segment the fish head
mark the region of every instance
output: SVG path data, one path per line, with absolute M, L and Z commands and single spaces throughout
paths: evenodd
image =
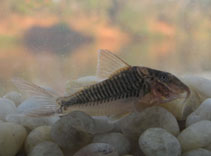
M 183 100 L 187 100 L 190 95 L 190 91 L 189 87 L 180 80 L 174 75 L 170 73 L 153 69 L 148 68 L 147 76 L 146 76 L 151 87 L 153 94 L 160 99 L 159 103 L 165 103 L 176 99 L 183 98 L 185 99 Z

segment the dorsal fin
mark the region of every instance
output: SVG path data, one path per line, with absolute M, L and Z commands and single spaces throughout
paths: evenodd
M 129 65 L 124 61 L 109 51 L 108 50 L 104 50 L 100 49 L 98 52 L 98 61 L 97 70 L 96 74 L 98 78 L 102 79 L 106 79 L 112 75 L 114 73 L 122 68 L 130 67 L 130 65 Z

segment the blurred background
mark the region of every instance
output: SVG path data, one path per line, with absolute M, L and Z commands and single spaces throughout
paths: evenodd
M 14 77 L 21 77 L 27 80 L 61 90 L 65 85 L 68 80 L 88 75 L 94 75 L 96 69 L 98 49 L 109 49 L 132 65 L 140 65 L 168 71 L 179 74 L 188 73 L 209 72 L 211 68 L 211 0 L 135 0 L 131 1 L 125 0 L 1 0 L 0 11 L 0 96 L 15 88 L 9 80 Z

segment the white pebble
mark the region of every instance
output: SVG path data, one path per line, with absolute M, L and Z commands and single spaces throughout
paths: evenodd
M 64 149 L 68 149 L 69 151 L 73 152 L 86 145 L 90 143 L 92 140 L 93 135 L 95 131 L 95 124 L 93 119 L 88 115 L 83 112 L 77 111 L 75 111 L 63 117 L 54 124 L 51 129 L 51 136 L 54 141 L 61 147 Z
M 63 156 L 63 152 L 61 150 L 58 145 L 52 142 L 46 141 L 47 142 L 43 142 L 35 146 L 29 155 L 30 156 Z
M 23 98 L 21 94 L 15 91 L 11 91 L 13 92 L 10 92 L 3 96 L 5 97 L 2 98 L 6 98 L 14 102 L 16 106 L 17 106 L 23 102 Z
M 106 119 L 94 118 L 95 126 L 95 133 L 97 134 L 106 133 L 112 131 L 114 128 L 114 124 L 108 121 L 110 120 Z
M 211 151 L 211 144 L 207 145 L 209 146 L 203 147 L 203 148 L 207 150 Z
M 197 149 L 195 149 L 191 151 L 187 152 L 181 155 L 184 156 L 211 156 L 211 152 L 205 149 L 201 148 Z
M 148 129 L 140 136 L 139 141 L 139 145 L 141 149 L 146 156 L 180 156 L 181 154 L 181 147 L 179 142 L 176 137 L 171 134 L 164 129 L 160 128 L 151 128 L 149 129 Z
M 16 155 L 22 146 L 27 135 L 25 128 L 20 125 L 13 123 L 2 122 L 1 124 L 0 122 L 0 155 L 3 156 L 12 156 Z
M 96 135 L 93 140 L 93 143 L 106 143 L 111 145 L 117 150 L 120 155 L 127 154 L 130 150 L 130 143 L 128 139 L 120 133 L 110 133 L 106 134 Z
M 49 125 L 53 125 L 58 119 L 59 121 L 59 117 L 58 116 L 54 116 L 40 117 L 32 117 L 21 114 L 10 114 L 6 116 L 6 121 L 10 122 L 17 123 L 24 126 L 25 127 L 30 128 L 28 129 L 33 129 L 40 126 Z
M 0 119 L 5 120 L 5 119 L 8 114 L 12 114 L 15 113 L 16 109 L 16 106 L 13 101 L 10 100 L 5 98 L 0 98 Z
M 90 144 L 86 146 L 81 149 L 76 153 L 75 152 L 74 156 L 119 156 L 118 152 L 110 145 L 105 143 L 93 143 L 91 144 Z
M 137 138 L 147 129 L 149 128 L 158 127 L 165 129 L 172 134 L 176 136 L 177 135 L 179 134 L 179 127 L 176 118 L 169 112 L 165 109 L 161 107 L 151 107 L 149 108 L 148 108 L 139 113 L 137 112 L 133 113 L 122 119 L 115 124 L 117 128 L 119 127 L 123 133 L 124 135 Z
M 30 153 L 33 148 L 33 147 L 42 142 L 47 141 L 52 141 L 50 134 L 51 127 L 49 126 L 40 126 L 42 127 L 38 127 L 32 130 L 27 137 L 25 141 L 25 151 L 28 153 Z
M 205 98 L 211 97 L 211 80 L 204 78 L 200 76 L 188 75 L 184 75 L 182 78 L 182 79 L 187 85 L 192 87 L 195 90 L 200 93 L 201 96 Z
M 206 120 L 202 120 L 204 121 L 201 121 L 191 125 L 182 131 L 178 136 L 178 140 L 180 141 L 182 148 L 184 152 L 192 150 L 198 148 L 204 147 L 209 145 L 210 143 L 211 145 L 211 121 Z
M 211 120 L 211 98 L 210 98 L 208 99 L 207 99 L 192 113 L 187 117 L 186 122 L 186 127 L 187 127 L 192 124 L 202 120 Z

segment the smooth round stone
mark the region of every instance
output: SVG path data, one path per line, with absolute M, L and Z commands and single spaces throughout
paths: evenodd
M 192 113 L 187 117 L 186 122 L 186 127 L 187 127 L 192 124 L 202 120 L 211 120 L 211 98 L 210 98 L 208 99 L 207 99 Z
M 131 141 L 131 149 L 130 154 L 134 155 L 135 156 L 145 156 L 145 155 L 141 149 L 140 148 L 138 142 L 138 137 L 135 141 Z
M 1 124 L 0 122 L 0 155 L 3 156 L 12 156 L 16 155 L 22 146 L 27 135 L 25 128 L 20 125 L 13 123 L 2 122 Z
M 94 118 L 95 128 L 94 133 L 97 134 L 106 133 L 111 132 L 114 128 L 114 124 L 108 121 L 110 120 L 106 119 Z
M 171 134 L 164 129 L 160 128 L 151 128 L 149 129 L 148 129 L 140 136 L 139 141 L 139 145 L 141 149 L 146 156 L 180 156 L 181 154 L 181 147 L 179 142 L 176 137 Z
M 58 145 L 52 142 L 51 142 L 45 141 L 47 142 L 43 142 L 39 144 L 34 147 L 29 155 L 30 156 L 63 156 L 63 154 L 61 150 Z
M 17 123 L 24 126 L 25 127 L 31 130 L 31 129 L 35 129 L 34 128 L 46 125 L 53 125 L 56 121 L 60 119 L 58 116 L 54 116 L 40 117 L 33 117 L 27 116 L 23 114 L 10 114 L 6 116 L 6 121 L 10 122 Z
M 182 78 L 183 81 L 189 86 L 190 86 L 200 94 L 202 98 L 206 98 L 211 97 L 211 80 L 205 78 L 201 76 L 189 75 L 184 75 Z
M 119 156 L 118 152 L 110 145 L 105 143 L 93 143 L 91 144 L 90 144 L 86 146 L 81 149 L 76 153 L 75 152 L 74 156 Z
M 94 130 L 94 120 L 88 115 L 82 112 L 76 111 L 75 111 L 63 117 L 54 124 L 51 129 L 51 136 L 54 141 L 63 148 L 66 149 L 68 149 L 73 152 L 73 151 L 77 150 L 81 147 L 86 145 L 90 143 L 92 139 Z
M 203 147 L 203 148 L 207 150 L 211 151 L 211 144 L 207 145 L 209 146 Z
M 106 143 L 111 145 L 117 150 L 120 155 L 127 154 L 130 150 L 130 143 L 128 139 L 123 135 L 120 133 L 110 133 L 106 134 L 96 135 L 93 139 L 93 143 Z
M 13 101 L 10 100 L 5 98 L 0 98 L 0 119 L 5 120 L 5 119 L 8 114 L 12 114 L 15 113 L 16 109 L 16 106 Z
M 10 92 L 3 96 L 3 98 L 9 99 L 10 100 L 14 102 L 16 106 L 17 106 L 23 102 L 23 98 L 21 94 L 15 91 L 11 91 L 13 92 Z
M 182 156 L 211 156 L 211 151 L 205 150 L 207 149 L 200 148 L 198 149 L 196 149 L 182 154 Z
M 118 121 L 116 124 L 116 127 L 120 128 L 124 135 L 134 138 L 138 138 L 146 129 L 155 127 L 159 127 L 165 129 L 172 134 L 176 136 L 179 132 L 179 127 L 176 118 L 169 112 L 165 109 L 161 107 L 152 107 L 148 108 L 139 113 L 140 112 L 135 112 Z
M 202 120 L 204 121 L 201 121 L 191 125 L 182 131 L 178 136 L 178 140 L 180 141 L 183 151 L 184 152 L 192 150 L 198 148 L 204 147 L 209 145 L 210 143 L 211 145 L 211 121 L 206 120 Z
M 51 127 L 49 126 L 40 126 L 42 127 L 38 127 L 32 130 L 27 137 L 25 141 L 25 151 L 28 153 L 30 153 L 33 148 L 33 147 L 42 142 L 46 141 L 50 141 L 52 140 L 50 134 Z

